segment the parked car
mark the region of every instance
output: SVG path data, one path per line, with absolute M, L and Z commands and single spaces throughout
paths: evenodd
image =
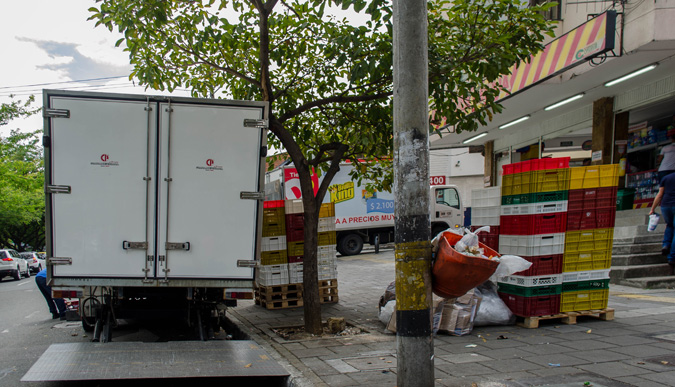
M 12 276 L 16 280 L 20 280 L 22 276 L 30 277 L 30 270 L 26 259 L 22 258 L 18 252 L 12 249 L 0 249 L 0 280 L 6 276 Z
M 24 252 L 19 254 L 26 260 L 32 273 L 37 273 L 43 269 L 46 266 L 44 258 L 40 256 L 40 254 L 36 252 Z

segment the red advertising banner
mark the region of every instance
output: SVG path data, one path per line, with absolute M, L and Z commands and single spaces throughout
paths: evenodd
M 300 181 L 298 173 L 296 168 L 284 168 L 284 183 L 285 199 L 289 200 L 294 199 L 298 199 L 302 197 L 300 185 Z M 314 192 L 314 196 L 318 192 L 319 182 L 317 174 L 313 170 L 312 175 L 312 183 Z

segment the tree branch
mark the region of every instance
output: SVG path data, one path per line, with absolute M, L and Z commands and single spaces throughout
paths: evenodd
M 385 98 L 393 95 L 393 90 L 388 92 L 380 93 L 370 95 L 352 96 L 335 96 L 310 102 L 303 105 L 297 108 L 284 113 L 279 119 L 280 122 L 284 122 L 311 109 L 335 103 L 343 103 L 366 102 Z

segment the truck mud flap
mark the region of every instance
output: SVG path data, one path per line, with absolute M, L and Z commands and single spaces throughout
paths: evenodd
M 81 343 L 52 344 L 23 377 L 22 382 L 66 381 L 123 380 L 153 379 L 160 380 L 206 378 L 245 378 L 250 383 L 256 379 L 270 386 L 286 386 L 289 379 L 289 373 L 281 366 L 260 346 L 255 341 L 247 340 L 198 342 L 184 341 L 150 343 L 140 342 Z

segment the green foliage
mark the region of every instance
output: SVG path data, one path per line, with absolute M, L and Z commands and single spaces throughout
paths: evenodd
M 21 250 L 27 244 L 34 248 L 44 248 L 44 174 L 42 152 L 39 142 L 41 131 L 21 133 L 13 129 L 8 137 L 0 137 L 0 244 Z M 34 114 L 38 110 L 32 110 L 28 107 L 33 100 L 32 96 L 24 105 L 19 101 L 0 105 L 0 125 L 5 125 L 13 119 Z M 30 242 L 24 239 L 28 234 L 32 238 Z

